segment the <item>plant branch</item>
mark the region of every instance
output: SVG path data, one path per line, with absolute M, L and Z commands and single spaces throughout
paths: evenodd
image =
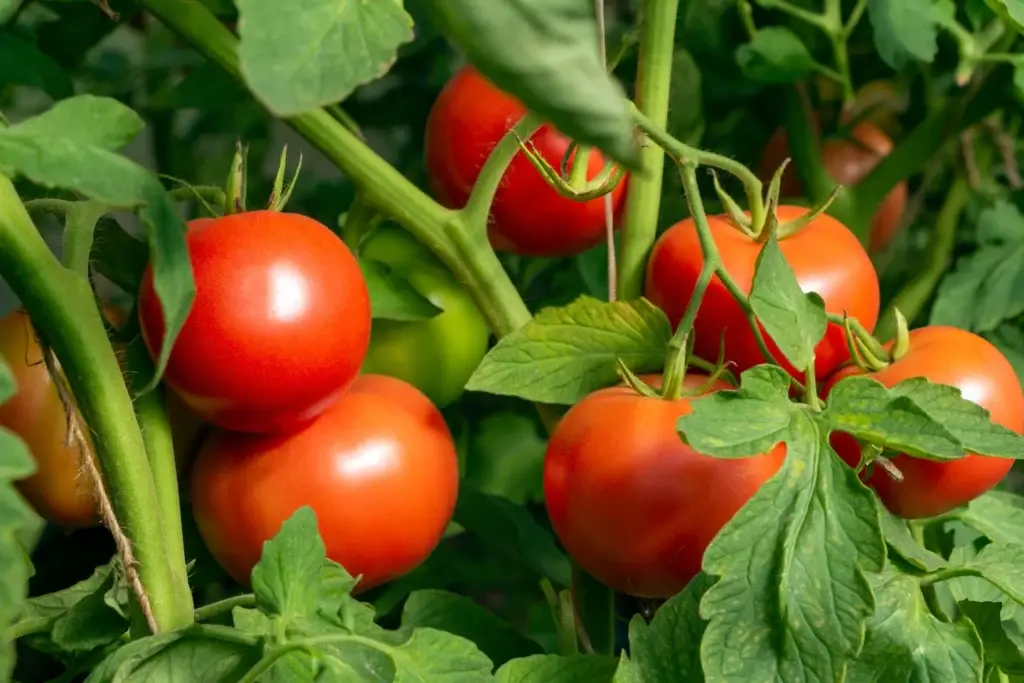
M 197 622 L 210 620 L 222 614 L 229 613 L 236 607 L 241 607 L 250 608 L 255 606 L 256 602 L 254 594 L 249 593 L 224 599 L 214 603 L 197 608 L 194 613 L 194 617 Z
M 618 267 L 618 298 L 631 299 L 640 296 L 643 290 L 644 274 L 649 250 L 654 242 L 659 216 L 664 170 L 664 151 L 660 146 L 644 145 L 640 152 L 640 167 L 644 172 L 631 175 L 623 217 L 622 232 L 622 246 Z M 664 130 L 667 123 L 676 21 L 679 0 L 645 0 L 643 7 L 634 108 L 654 126 Z

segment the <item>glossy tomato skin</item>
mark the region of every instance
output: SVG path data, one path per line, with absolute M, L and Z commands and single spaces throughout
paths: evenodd
M 37 465 L 36 472 L 27 479 L 16 482 L 16 486 L 40 516 L 58 525 L 72 527 L 89 527 L 99 523 L 98 504 L 87 477 L 82 471 L 80 451 L 65 444 L 67 434 L 65 413 L 56 387 L 51 380 L 29 319 L 24 312 L 17 310 L 0 320 L 0 354 L 12 371 L 17 385 L 17 394 L 0 406 L 0 426 L 13 432 L 25 442 Z
M 345 390 L 357 373 L 368 347 L 371 318 L 368 292 L 358 264 L 346 246 L 324 225 L 300 215 L 265 210 L 192 221 L 186 236 L 197 288 L 196 300 L 170 356 L 164 379 L 198 415 L 212 424 L 239 432 L 288 432 L 310 422 Z M 154 358 L 164 339 L 163 316 L 153 286 L 152 270 L 147 268 L 139 294 L 139 314 L 144 339 Z
M 668 597 L 678 592 L 700 571 L 703 553 L 716 534 L 781 466 L 786 452 L 783 443 L 766 455 L 737 459 L 719 459 L 700 454 L 683 443 L 676 430 L 677 419 L 691 412 L 691 398 L 672 401 L 643 397 L 630 388 L 619 386 L 596 391 L 572 407 L 559 423 L 549 441 L 544 468 L 544 490 L 547 509 L 555 531 L 570 555 L 590 574 L 615 590 L 639 597 Z M 687 376 L 686 387 L 695 388 L 704 385 L 708 378 L 697 374 Z M 644 377 L 649 384 L 660 385 L 660 377 Z M 730 388 L 720 381 L 712 390 Z
M 826 383 L 825 396 L 843 378 L 854 375 L 867 375 L 889 387 L 913 377 L 923 377 L 932 382 L 959 387 L 966 398 L 989 410 L 992 421 L 1018 433 L 1024 432 L 1024 395 L 1014 369 L 1000 351 L 982 337 L 958 328 L 939 326 L 930 326 L 910 331 L 910 352 L 881 371 L 868 373 L 852 366 L 841 369 Z M 998 484 L 1009 471 L 1014 461 L 1010 459 L 971 454 L 954 461 L 938 462 L 898 455 L 891 460 L 904 476 L 899 484 L 879 468 L 873 468 L 866 481 L 890 511 L 904 518 L 925 518 L 945 513 L 978 497 Z M 847 463 L 854 467 L 860 462 L 860 448 L 856 440 L 847 434 L 833 433 L 831 440 L 833 447 Z
M 362 370 L 367 373 L 383 374 L 404 380 L 424 392 L 439 408 L 450 404 L 461 395 L 468 380 L 485 355 L 490 340 L 490 330 L 486 319 L 467 289 L 457 281 L 446 267 L 404 230 L 389 226 L 377 229 L 360 247 L 361 256 L 384 264 L 402 276 L 420 295 L 441 309 L 441 313 L 429 319 L 415 321 L 373 320 L 370 345 Z
M 458 465 L 454 442 L 440 413 L 421 392 L 403 381 L 379 375 L 359 375 L 348 391 L 308 427 L 291 435 L 256 435 L 217 431 L 203 445 L 193 467 L 191 489 L 193 510 L 202 538 L 218 562 L 236 580 L 246 586 L 264 544 L 298 508 L 309 505 L 314 509 L 329 558 L 343 565 L 354 576 L 361 574 L 360 591 L 396 578 L 420 564 L 437 545 L 453 513 L 458 489 Z
M 456 73 L 441 92 L 430 111 L 426 127 L 425 157 L 432 189 L 441 202 L 452 209 L 464 206 L 482 167 L 491 151 L 527 111 L 519 101 L 496 88 L 470 65 Z M 495 197 L 490 218 L 489 233 L 493 246 L 497 249 L 528 256 L 558 257 L 578 254 L 602 242 L 605 232 L 605 209 L 603 196 L 583 203 L 561 196 L 549 186 L 523 153 L 519 153 L 510 164 Z M 538 152 L 557 170 L 571 141 L 549 125 L 543 125 L 531 139 Z M 593 180 L 606 165 L 603 156 L 594 149 L 588 159 L 588 177 Z M 618 212 L 627 185 L 624 178 L 612 192 L 613 210 Z
M 869 330 L 873 329 L 879 315 L 880 297 L 878 279 L 870 258 L 854 235 L 841 222 L 823 214 L 799 232 L 780 241 L 780 249 L 805 291 L 814 291 L 821 295 L 829 312 L 854 316 Z M 645 296 L 665 311 L 674 327 L 679 324 L 703 266 L 703 258 L 694 222 L 689 218 L 673 226 L 660 237 L 653 248 L 646 273 Z M 726 358 L 734 362 L 738 373 L 765 361 L 742 310 L 716 275 L 709 286 L 695 322 L 695 354 L 709 360 L 717 358 L 723 333 L 725 338 Z M 749 293 L 760 245 L 735 228 L 726 216 L 709 216 L 708 220 L 724 266 L 744 292 Z M 850 358 L 842 325 L 830 324 L 825 336 L 816 349 L 815 369 L 818 377 L 825 377 Z M 779 220 L 786 221 L 804 215 L 806 208 L 782 205 L 778 209 Z M 769 347 L 777 362 L 798 378 L 803 375 L 790 365 L 766 335 Z
M 862 121 L 851 132 L 852 140 L 833 138 L 823 141 L 821 153 L 825 168 L 834 181 L 845 186 L 853 186 L 868 175 L 893 148 L 893 141 L 880 128 L 868 121 Z M 874 252 L 881 250 L 891 242 L 900 227 L 900 222 L 908 200 L 908 189 L 905 181 L 896 185 L 886 196 L 878 208 L 873 219 L 869 242 L 869 251 Z M 784 128 L 780 128 L 772 136 L 766 145 L 759 163 L 759 174 L 764 182 L 768 182 L 783 160 L 789 156 L 788 139 Z M 784 174 L 780 192 L 782 197 L 797 197 L 804 191 L 796 170 L 791 167 Z

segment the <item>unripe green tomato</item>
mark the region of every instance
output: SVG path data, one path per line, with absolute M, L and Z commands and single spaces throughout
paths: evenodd
M 375 231 L 360 247 L 360 257 L 382 263 L 405 279 L 419 294 L 443 311 L 430 319 L 414 321 L 373 319 L 370 346 L 361 372 L 387 375 L 409 382 L 425 394 L 439 407 L 444 407 L 458 398 L 487 351 L 490 333 L 487 321 L 470 294 L 435 256 L 401 228 L 385 225 Z

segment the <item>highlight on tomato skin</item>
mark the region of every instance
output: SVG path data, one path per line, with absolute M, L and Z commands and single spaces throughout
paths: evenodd
M 163 379 L 200 418 L 223 428 L 255 433 L 288 432 L 309 423 L 339 397 L 353 381 L 367 352 L 371 320 L 369 296 L 359 265 L 344 243 L 329 228 L 306 216 L 272 211 L 254 211 L 191 221 L 186 237 L 196 285 L 196 299 L 171 353 Z M 164 321 L 150 266 L 145 273 L 139 295 L 139 317 L 146 346 L 155 358 L 163 343 Z
M 679 418 L 692 412 L 692 397 L 672 401 L 642 396 L 630 387 L 618 386 L 595 391 L 573 406 L 556 427 L 547 446 L 544 469 L 544 490 L 547 510 L 557 536 L 573 559 L 592 576 L 618 591 L 638 597 L 661 598 L 680 592 L 701 569 L 703 554 L 717 533 L 782 465 L 787 447 L 782 443 L 766 454 L 749 458 L 719 459 L 699 453 L 684 443 L 675 428 Z M 704 386 L 709 377 L 692 372 L 685 379 L 685 387 L 691 390 Z M 654 375 L 641 377 L 650 386 L 659 388 L 662 377 Z M 720 380 L 711 387 L 711 392 L 732 388 Z
M 344 395 L 308 426 L 290 434 L 262 435 L 217 431 L 205 441 L 192 468 L 191 491 L 193 511 L 202 539 L 219 564 L 239 583 L 249 585 L 251 570 L 259 560 L 263 545 L 297 509 L 309 505 L 316 513 L 328 558 L 340 563 L 352 576 L 362 576 L 355 592 L 361 592 L 401 576 L 418 566 L 436 547 L 453 515 L 459 483 L 458 460 L 452 436 L 438 409 L 417 388 L 393 377 L 361 374 Z
M 909 331 L 910 349 L 907 354 L 880 371 L 868 373 L 854 366 L 842 368 L 829 378 L 823 390 L 825 398 L 839 381 L 850 376 L 869 376 L 890 387 L 906 379 L 922 377 L 934 383 L 950 385 L 961 389 L 963 396 L 989 411 L 991 420 L 1019 434 L 1024 434 L 1024 393 L 1012 365 L 998 349 L 983 337 L 959 328 L 943 326 L 928 326 Z M 935 461 L 899 454 L 889 459 L 902 475 L 902 481 L 897 481 L 879 466 L 865 472 L 863 477 L 889 510 L 900 517 L 912 519 L 931 517 L 948 512 L 975 499 L 996 486 L 1011 469 L 1015 460 L 971 453 L 958 460 Z M 835 432 L 830 436 L 833 447 L 850 467 L 857 467 L 861 457 L 860 444 L 849 434 Z
M 857 318 L 870 332 L 877 323 L 880 307 L 880 292 L 877 274 L 869 256 L 854 234 L 835 218 L 822 213 L 797 233 L 779 240 L 779 248 L 804 291 L 814 291 L 823 298 L 827 312 Z M 704 262 L 695 224 L 691 217 L 672 226 L 658 238 L 649 257 L 643 295 L 665 312 L 674 328 L 679 324 L 696 285 Z M 742 309 L 716 275 L 707 290 L 694 324 L 694 354 L 707 360 L 717 359 L 723 338 L 726 358 L 734 363 L 738 373 L 766 361 Z M 739 230 L 726 215 L 708 216 L 712 236 L 720 253 L 723 266 L 744 293 L 750 293 L 756 263 L 762 245 Z M 828 326 L 825 336 L 815 349 L 816 377 L 825 377 L 851 358 L 843 326 L 833 323 Z M 803 372 L 791 366 L 767 334 L 767 344 L 776 362 L 798 380 L 803 380 Z M 783 205 L 778 207 L 778 220 L 787 221 L 806 215 L 808 208 Z
M 522 103 L 498 89 L 471 66 L 465 66 L 452 77 L 433 104 L 426 125 L 425 157 L 430 184 L 439 201 L 450 208 L 462 208 L 490 152 L 527 112 Z M 548 184 L 526 156 L 520 152 L 511 162 L 496 193 L 490 214 L 489 235 L 493 247 L 498 250 L 532 257 L 560 257 L 576 255 L 595 246 L 605 239 L 605 198 L 601 197 L 581 202 L 562 196 Z M 538 152 L 554 168 L 559 170 L 571 140 L 546 123 L 530 139 Z M 588 179 L 592 180 L 600 174 L 606 163 L 604 156 L 594 148 L 588 158 Z M 611 192 L 613 211 L 617 215 L 622 205 L 629 176 L 623 178 Z M 569 158 L 575 161 L 576 152 Z

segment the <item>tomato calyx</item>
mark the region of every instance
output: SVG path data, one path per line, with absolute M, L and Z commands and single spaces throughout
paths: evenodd
M 225 194 L 224 215 L 243 213 L 247 211 L 247 193 L 248 145 L 243 145 L 241 140 L 236 140 L 236 148 L 228 175 Z M 267 205 L 267 210 L 281 213 L 290 199 L 302 168 L 302 156 L 300 152 L 290 183 L 285 184 L 285 174 L 287 163 L 287 145 L 283 145 L 282 151 L 275 179 Z
M 910 349 L 910 338 L 908 322 L 898 308 L 894 308 L 894 316 L 896 320 L 897 334 L 890 348 L 883 347 L 858 321 L 847 316 L 837 320 L 830 316 L 830 321 L 842 324 L 853 363 L 865 372 L 878 372 L 906 355 Z
M 558 171 L 543 157 L 532 140 L 523 138 L 513 128 L 513 133 L 517 139 L 520 149 L 550 187 L 556 190 L 560 195 L 580 202 L 589 201 L 606 195 L 614 190 L 625 175 L 625 171 L 619 164 L 612 162 L 606 163 L 599 174 L 592 180 L 587 179 L 591 148 L 580 145 L 574 141 L 570 142 L 563 156 Z
M 720 347 L 718 359 L 712 364 L 692 356 L 693 336 L 688 332 L 682 335 L 676 334 L 670 342 L 660 390 L 654 389 L 629 369 L 622 359 L 617 359 L 617 371 L 622 381 L 639 394 L 646 397 L 671 401 L 704 395 L 723 380 L 736 387 L 737 381 L 728 368 L 732 363 L 725 360 L 725 345 L 723 337 Z M 702 366 L 708 373 L 706 381 L 698 386 L 687 388 L 685 379 L 690 364 Z

